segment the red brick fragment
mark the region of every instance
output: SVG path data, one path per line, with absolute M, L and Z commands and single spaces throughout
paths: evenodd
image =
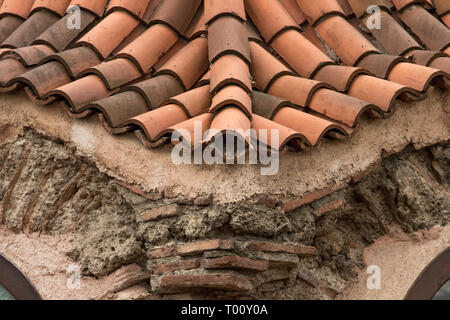
M 282 253 L 296 254 L 296 255 L 304 257 L 313 256 L 318 254 L 317 248 L 310 246 L 297 245 L 289 244 L 284 244 L 268 242 L 252 241 L 247 243 L 246 247 L 248 250 L 255 251 L 271 252 Z
M 343 206 L 344 203 L 343 200 L 339 199 L 328 203 L 327 203 L 321 207 L 321 208 L 314 212 L 314 215 L 318 218 L 326 214 Z
M 161 281 L 161 287 L 169 289 L 180 289 L 203 288 L 232 291 L 248 291 L 252 289 L 252 285 L 248 279 L 246 278 L 229 274 L 198 274 L 194 275 L 166 275 Z
M 149 250 L 147 253 L 148 258 L 151 259 L 156 259 L 168 257 L 173 256 L 175 253 L 175 251 L 173 247 L 164 247 L 162 248 L 155 249 L 153 250 Z
M 183 255 L 181 256 L 188 255 L 193 255 L 201 253 L 206 251 L 217 250 L 232 250 L 234 247 L 234 241 L 230 240 L 224 240 L 217 239 L 213 240 L 209 240 L 191 243 L 180 246 L 177 250 L 178 254 Z
M 173 204 L 168 206 L 157 208 L 144 212 L 141 217 L 144 222 L 152 221 L 171 217 L 176 216 L 180 213 L 179 207 L 177 204 Z
M 381 164 L 381 160 L 379 160 L 369 166 L 364 170 L 353 178 L 352 180 L 354 183 L 358 183 L 373 171 L 378 168 L 379 168 Z
M 206 269 L 234 269 L 254 271 L 263 271 L 268 270 L 269 266 L 269 261 L 263 260 L 255 260 L 238 256 L 227 256 L 218 258 L 210 259 L 203 260 L 202 267 Z
M 189 260 L 184 260 L 163 264 L 154 265 L 152 268 L 153 273 L 162 274 L 168 272 L 170 272 L 182 270 L 189 270 L 198 268 L 200 265 L 200 261 L 197 259 L 193 259 Z
M 339 185 L 333 186 L 314 192 L 308 194 L 299 200 L 292 200 L 285 202 L 283 206 L 283 210 L 286 212 L 290 212 L 306 204 L 308 204 L 320 199 L 321 199 L 330 194 L 338 191 L 341 190 L 346 187 L 346 184 L 341 184 Z

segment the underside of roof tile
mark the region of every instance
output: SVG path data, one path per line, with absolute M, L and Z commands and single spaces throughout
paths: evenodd
M 450 55 L 450 2 L 446 0 L 229 0 L 88 0 L 4 0 L 0 8 L 0 93 L 23 88 L 33 102 L 40 104 L 54 103 L 63 107 L 71 117 L 78 119 L 94 114 L 109 133 L 117 135 L 132 132 L 147 147 L 154 148 L 170 142 L 173 132 L 183 138 L 171 141 L 210 152 L 216 144 L 238 140 L 250 151 L 256 138 L 248 135 L 248 129 L 255 129 L 259 147 L 301 151 L 337 139 L 344 143 L 355 131 L 362 118 L 385 118 L 395 111 L 398 100 L 413 101 L 424 98 L 431 85 L 449 91 Z M 66 11 L 73 6 L 80 6 L 80 27 L 69 29 L 74 17 Z M 378 17 L 372 6 L 379 6 L 380 28 L 371 28 Z M 201 124 L 201 135 L 194 134 L 194 129 Z M 268 131 L 267 140 L 259 130 Z M 277 130 L 278 137 L 270 135 Z

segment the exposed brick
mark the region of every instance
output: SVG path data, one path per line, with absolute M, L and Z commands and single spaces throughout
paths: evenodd
M 147 193 L 142 190 L 142 189 L 135 185 L 131 185 L 121 181 L 115 179 L 115 182 L 121 186 L 133 192 L 134 193 L 144 197 L 147 199 L 154 201 L 155 201 L 159 200 L 163 198 L 162 194 L 158 193 Z
M 364 170 L 360 173 L 354 177 L 353 177 L 352 181 L 355 183 L 357 183 L 364 179 L 364 177 L 365 177 L 371 173 L 371 172 L 380 167 L 381 163 L 381 160 L 378 161 L 370 165 Z
M 163 264 L 155 265 L 151 268 L 154 273 L 161 274 L 168 272 L 170 272 L 182 270 L 189 270 L 197 268 L 200 266 L 200 261 L 197 259 L 193 259 L 189 260 L 184 260 Z
M 213 196 L 210 196 L 206 197 L 200 197 L 196 198 L 193 202 L 194 205 L 199 206 L 207 206 L 212 204 L 214 199 Z
M 298 199 L 288 201 L 283 204 L 283 210 L 286 212 L 290 212 L 302 206 L 313 202 L 323 198 L 328 195 L 332 193 L 336 192 L 345 188 L 347 184 L 341 184 L 339 185 L 333 186 L 314 192 L 308 194 L 298 200 Z
M 157 208 L 144 212 L 141 217 L 144 222 L 157 220 L 159 219 L 171 217 L 178 215 L 180 210 L 179 211 L 179 206 L 176 204 L 172 204 L 174 205 L 170 205 L 163 207 Z
M 203 288 L 232 291 L 247 291 L 252 290 L 252 285 L 248 279 L 246 278 L 229 274 L 199 274 L 195 275 L 165 275 L 161 281 L 161 287 L 169 289 L 180 289 Z
M 313 256 L 318 254 L 316 247 L 288 244 L 283 244 L 268 242 L 250 241 L 252 242 L 248 242 L 246 246 L 248 250 L 254 251 L 273 252 L 286 253 L 295 254 L 302 257 L 309 256 Z
M 343 206 L 344 203 L 343 200 L 340 199 L 330 202 L 327 203 L 321 207 L 321 208 L 314 212 L 314 215 L 318 218 L 326 214 Z
M 160 248 L 152 250 L 147 251 L 147 255 L 149 259 L 156 259 L 173 256 L 175 253 L 175 249 L 172 247 L 162 247 L 164 248 Z
M 234 240 L 224 240 L 216 239 L 214 240 L 209 240 L 191 243 L 180 246 L 177 250 L 178 254 L 183 255 L 181 256 L 188 255 L 193 255 L 201 253 L 205 251 L 218 250 L 232 250 L 234 247 Z
M 254 260 L 238 256 L 228 256 L 212 259 L 207 259 L 202 262 L 202 267 L 206 269 L 234 269 L 256 271 L 266 271 L 269 267 L 269 261 L 261 260 Z
M 261 195 L 254 200 L 256 204 L 260 204 L 265 206 L 271 209 L 273 209 L 276 207 L 277 203 L 277 201 L 267 196 L 263 195 Z

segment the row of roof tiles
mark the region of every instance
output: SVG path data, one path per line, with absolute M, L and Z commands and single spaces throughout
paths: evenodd
M 209 135 L 183 140 L 193 147 L 204 146 L 212 142 L 218 132 L 226 132 L 250 143 L 250 139 L 240 133 L 251 128 L 269 130 L 278 129 L 280 134 L 277 144 L 280 149 L 287 145 L 299 151 L 319 144 L 328 139 L 344 139 L 353 133 L 363 115 L 375 118 L 386 117 L 393 111 L 397 99 L 409 101 L 423 99 L 430 84 L 448 90 L 450 67 L 450 1 L 444 0 L 315 0 L 109 0 L 23 0 L 0 0 L 0 91 L 7 92 L 23 87 L 33 101 L 40 104 L 59 103 L 73 118 L 83 118 L 96 113 L 107 130 L 114 134 L 133 132 L 149 148 L 168 142 L 173 131 L 193 132 L 195 123 L 200 121 L 204 133 L 211 128 Z M 67 28 L 73 16 L 65 13 L 73 4 L 80 7 L 80 28 Z M 370 28 L 375 16 L 366 9 L 373 5 L 380 6 L 381 29 Z

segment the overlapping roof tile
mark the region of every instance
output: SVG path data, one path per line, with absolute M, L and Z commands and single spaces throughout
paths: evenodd
M 449 91 L 450 55 L 450 2 L 446 0 L 234 0 L 227 1 L 216 0 L 4 0 L 0 8 L 0 93 L 24 87 L 33 102 L 46 104 L 57 101 L 73 118 L 82 118 L 96 113 L 103 126 L 113 135 L 132 131 L 146 147 L 156 147 L 171 141 L 170 135 L 175 132 L 183 137 L 180 141 L 193 148 L 209 148 L 211 144 L 223 142 L 218 133 L 225 133 L 224 139 L 238 139 L 248 148 L 253 148 L 254 138 L 280 150 L 287 146 L 299 150 L 318 146 L 330 139 L 344 140 L 350 137 L 362 116 L 382 118 L 394 112 L 397 99 L 409 101 L 423 98 L 431 85 Z M 73 5 L 80 8 L 80 28 L 68 28 L 73 19 Z M 380 28 L 371 27 L 377 13 L 380 19 Z M 256 129 L 256 138 L 245 134 L 248 129 Z M 194 135 L 194 128 L 200 124 L 202 136 Z M 270 134 L 274 129 L 279 133 L 277 141 Z M 377 5 L 381 11 L 367 9 Z M 268 131 L 266 140 L 260 129 Z

